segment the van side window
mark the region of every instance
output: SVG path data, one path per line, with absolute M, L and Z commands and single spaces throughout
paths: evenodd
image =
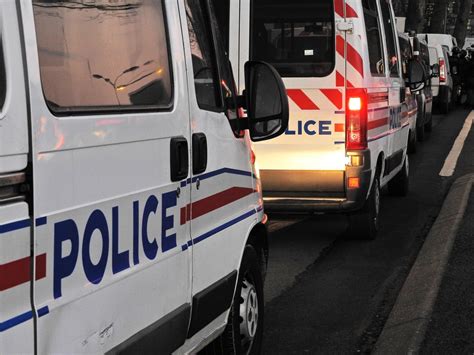
M 412 51 L 410 43 L 406 38 L 400 37 L 399 38 L 399 42 L 401 54 L 402 73 L 404 78 L 407 78 L 407 73 L 408 63 L 409 61 L 412 57 Z
M 209 24 L 209 20 L 204 5 L 204 1 L 186 0 L 186 12 L 190 43 L 191 49 L 195 88 L 198 104 L 200 108 L 214 111 L 222 111 L 220 108 L 222 107 L 220 93 L 218 83 L 218 74 L 212 33 Z
M 335 64 L 335 34 L 333 0 L 253 0 L 251 11 L 251 52 L 250 56 L 252 60 L 259 60 L 268 62 L 274 66 L 282 77 L 325 77 L 333 71 Z
M 227 53 L 229 52 L 229 33 L 230 11 L 230 0 L 213 0 L 212 2 L 220 30 L 221 31 L 224 43 L 224 47 Z
M 4 55 L 2 41 L 2 37 L 0 37 L 0 110 L 2 109 L 5 102 L 6 96 L 6 72 L 4 59 Z
M 172 75 L 163 1 L 150 0 L 134 1 L 131 5 L 105 0 L 72 1 L 40 0 L 33 0 L 41 78 L 44 94 L 49 107 L 55 114 L 130 110 L 155 109 L 170 109 L 172 105 Z
M 390 10 L 390 4 L 389 0 L 380 0 L 381 9 L 382 15 L 382 22 L 383 22 L 386 41 L 387 47 L 387 53 L 388 55 L 390 76 L 395 77 L 399 77 L 399 69 L 398 64 L 399 60 L 397 51 L 396 47 L 395 34 L 394 27 L 395 29 L 395 23 Z
M 238 124 L 239 114 L 238 110 L 236 86 L 231 64 L 228 55 L 228 34 L 225 36 L 226 30 L 222 27 L 226 25 L 219 21 L 217 15 L 215 3 L 222 1 L 223 4 L 227 0 L 218 0 L 210 3 L 211 17 L 211 21 L 216 40 L 216 45 L 219 71 L 220 75 L 220 82 L 221 90 L 225 112 L 235 136 L 239 138 L 243 137 L 243 131 L 239 130 Z
M 367 40 L 370 45 L 368 47 L 371 73 L 375 76 L 383 76 L 385 73 L 385 66 L 384 61 L 382 41 L 380 29 L 380 25 L 378 19 L 378 13 L 376 0 L 363 0 L 364 15 L 366 30 Z

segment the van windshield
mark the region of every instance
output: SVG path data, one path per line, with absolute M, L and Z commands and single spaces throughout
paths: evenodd
M 335 64 L 334 13 L 332 0 L 298 0 L 294 1 L 272 0 L 254 0 L 251 15 L 251 56 L 252 60 L 261 60 L 271 63 L 283 77 L 319 77 L 326 76 L 332 72 Z

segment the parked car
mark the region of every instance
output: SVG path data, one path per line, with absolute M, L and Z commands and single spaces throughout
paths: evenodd
M 407 147 L 410 128 L 409 116 L 402 113 L 405 96 L 405 82 L 403 78 L 393 11 L 389 1 L 371 0 L 353 3 L 345 9 L 335 5 L 332 0 L 311 1 L 305 0 L 239 0 L 230 5 L 234 7 L 230 14 L 230 56 L 233 60 L 240 90 L 244 89 L 244 63 L 250 58 L 271 63 L 284 79 L 290 101 L 290 123 L 285 135 L 269 143 L 257 143 L 254 147 L 259 158 L 266 210 L 274 211 L 300 211 L 341 212 L 348 214 L 350 223 L 347 235 L 354 238 L 372 239 L 376 237 L 380 221 L 379 216 L 382 187 L 387 186 L 393 195 L 407 195 L 409 182 L 409 166 Z M 409 84 L 422 85 L 425 79 L 421 64 L 410 60 L 408 71 Z

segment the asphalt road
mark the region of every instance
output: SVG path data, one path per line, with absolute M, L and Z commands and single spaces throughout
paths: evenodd
M 336 353 L 368 353 L 372 348 L 394 303 L 398 293 L 431 225 L 437 216 L 444 197 L 453 179 L 440 177 L 439 173 L 469 111 L 460 109 L 447 116 L 434 116 L 434 130 L 426 142 L 419 144 L 417 154 L 410 156 L 410 194 L 405 198 L 397 198 L 386 195 L 382 199 L 381 222 L 382 227 L 378 239 L 369 242 L 344 240 L 343 234 L 347 225 L 345 215 L 292 216 L 270 216 L 270 258 L 265 290 L 266 303 L 263 352 L 267 354 Z M 463 153 L 459 161 L 459 172 L 469 169 L 474 162 Z M 468 149 L 474 149 L 474 144 Z

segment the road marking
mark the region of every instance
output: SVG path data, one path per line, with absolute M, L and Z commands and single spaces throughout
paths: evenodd
M 474 111 L 471 112 L 466 119 L 464 125 L 455 141 L 453 146 L 450 152 L 445 161 L 444 165 L 439 174 L 440 176 L 444 177 L 448 177 L 452 176 L 455 170 L 458 160 L 463 148 L 466 139 L 470 131 L 472 124 L 474 120 Z

